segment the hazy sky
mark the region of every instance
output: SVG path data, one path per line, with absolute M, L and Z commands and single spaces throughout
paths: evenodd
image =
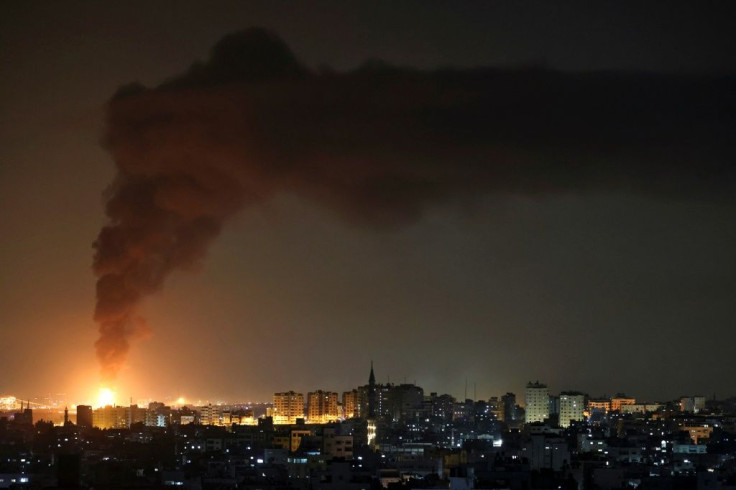
M 678 173 L 676 181 L 703 178 L 696 192 L 648 192 L 670 178 L 660 160 L 644 192 L 629 192 L 642 175 L 631 176 L 632 186 L 556 185 L 547 193 L 522 185 L 515 189 L 483 189 L 461 198 L 425 202 L 416 217 L 391 227 L 366 226 L 300 187 L 278 186 L 272 195 L 231 215 L 195 270 L 171 272 L 162 291 L 144 299 L 141 312 L 149 324 L 151 337 L 134 340 L 115 387 L 123 397 L 166 399 L 179 396 L 202 399 L 269 400 L 274 391 L 346 390 L 365 383 L 372 359 L 378 381 L 415 382 L 427 390 L 462 396 L 467 382 L 481 399 L 511 391 L 521 394 L 527 380 L 547 381 L 552 392 L 574 389 L 597 395 L 622 391 L 647 400 L 687 394 L 735 395 L 736 243 L 733 146 L 705 146 L 709 134 L 685 145 L 705 153 L 682 156 L 686 164 L 703 171 Z M 339 74 L 357 67 L 369 58 L 414 68 L 538 65 L 567 72 L 605 71 L 613 81 L 622 69 L 692 77 L 734 71 L 736 48 L 729 2 L 594 2 L 283 2 L 18 2 L 0 4 L 0 336 L 0 393 L 26 397 L 63 392 L 74 402 L 88 401 L 99 385 L 92 244 L 106 220 L 103 193 L 117 174 L 112 155 L 99 144 L 106 133 L 105 105 L 120 86 L 135 81 L 151 88 L 183 73 L 228 33 L 255 26 L 275 31 L 309 71 L 329 66 Z M 735 135 L 734 78 L 702 97 L 723 102 L 715 143 Z M 567 134 L 561 152 L 588 144 L 594 155 L 607 140 L 579 142 Z M 635 99 L 621 114 L 636 114 L 648 101 Z M 666 133 L 660 148 L 679 148 Z M 675 121 L 672 133 L 688 128 L 689 121 Z M 612 174 L 627 184 L 625 166 Z M 721 167 L 725 185 L 709 174 Z M 466 158 L 466 146 L 457 146 L 457 160 Z M 615 155 L 620 161 L 628 158 L 629 146 Z

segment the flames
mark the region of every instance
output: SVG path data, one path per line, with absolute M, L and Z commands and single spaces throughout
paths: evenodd
M 115 394 L 113 390 L 109 388 L 105 387 L 100 387 L 97 397 L 96 408 L 115 405 Z

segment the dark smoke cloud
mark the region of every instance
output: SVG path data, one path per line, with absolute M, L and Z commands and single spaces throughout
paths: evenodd
M 262 30 L 252 29 L 225 37 L 213 49 L 210 60 L 152 90 L 136 85 L 123 86 L 109 104 L 106 143 L 119 172 L 110 190 L 106 209 L 109 220 L 95 243 L 94 271 L 98 277 L 95 318 L 101 328 L 96 350 L 106 379 L 112 379 L 124 362 L 131 338 L 147 330 L 135 310 L 143 298 L 160 289 L 171 270 L 190 267 L 200 261 L 228 218 L 244 207 L 287 191 L 315 201 L 350 222 L 380 228 L 399 227 L 419 218 L 426 204 L 477 193 L 633 192 L 672 198 L 731 199 L 735 186 L 736 112 L 736 84 L 733 77 L 670 76 L 639 73 L 564 73 L 538 68 L 418 71 L 370 61 L 352 72 L 309 71 L 277 36 Z

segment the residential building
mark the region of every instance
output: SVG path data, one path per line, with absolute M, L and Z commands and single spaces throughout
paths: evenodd
M 564 392 L 559 395 L 559 426 L 565 428 L 569 427 L 572 421 L 583 421 L 583 412 L 585 408 L 585 395 L 578 392 Z
M 529 382 L 526 387 L 525 394 L 525 423 L 544 422 L 549 416 L 549 393 L 547 385 L 537 382 Z
M 295 424 L 298 418 L 304 418 L 304 394 L 291 391 L 274 394 L 272 415 L 274 424 Z
M 330 392 L 319 390 L 315 392 L 309 392 L 307 396 L 307 419 L 309 423 L 323 424 L 333 421 L 337 421 L 340 415 L 338 409 L 338 394 L 335 392 Z

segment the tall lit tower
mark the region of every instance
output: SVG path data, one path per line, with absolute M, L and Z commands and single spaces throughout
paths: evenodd
M 548 387 L 544 384 L 538 382 L 529 382 L 526 387 L 525 394 L 525 423 L 542 422 L 549 417 L 549 394 Z

